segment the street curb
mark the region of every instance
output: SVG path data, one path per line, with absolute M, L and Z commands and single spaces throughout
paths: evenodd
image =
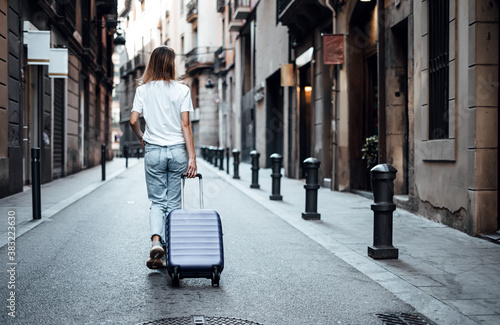
M 241 180 L 235 180 L 230 176 L 225 173 L 218 173 L 213 170 L 212 166 L 205 162 L 200 160 L 197 164 L 204 165 L 205 169 L 211 173 L 234 187 L 253 200 L 332 253 L 351 266 L 371 279 L 403 301 L 434 322 L 441 325 L 478 325 L 474 321 L 456 310 L 397 276 L 372 260 L 345 246 L 321 230 L 320 226 L 321 222 L 313 221 L 305 221 L 295 216 L 291 215 L 279 206 L 282 202 L 268 200 L 256 194 L 255 191 L 242 185 Z M 301 215 L 299 210 L 297 215 Z
M 107 177 L 106 176 L 106 180 L 89 186 L 69 197 L 63 200 L 42 212 L 42 218 L 39 220 L 30 220 L 16 225 L 15 236 L 16 239 L 31 230 L 43 223 L 47 221 L 51 221 L 52 217 L 79 200 L 88 195 L 107 183 L 136 165 L 135 163 L 134 165 L 114 173 Z M 0 248 L 1 248 L 7 245 L 9 241 L 6 230 L 6 232 L 0 234 Z

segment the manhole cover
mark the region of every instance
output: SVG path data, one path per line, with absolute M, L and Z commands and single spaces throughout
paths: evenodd
M 247 320 L 235 318 L 220 317 L 191 316 L 193 317 L 185 317 L 167 318 L 149 322 L 145 323 L 137 324 L 140 325 L 262 325 L 262 324 Z
M 423 316 L 419 314 L 410 314 L 406 313 L 396 314 L 384 313 L 386 314 L 376 314 L 377 317 L 382 321 L 384 325 L 434 325 L 434 323 L 430 321 Z

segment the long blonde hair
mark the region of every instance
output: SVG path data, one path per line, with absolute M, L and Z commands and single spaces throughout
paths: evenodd
M 164 80 L 170 82 L 175 79 L 175 53 L 170 47 L 166 46 L 159 46 L 153 50 L 149 62 L 145 71 L 143 75 L 139 80 L 139 84 L 142 85 L 147 83 L 151 81 L 160 80 Z

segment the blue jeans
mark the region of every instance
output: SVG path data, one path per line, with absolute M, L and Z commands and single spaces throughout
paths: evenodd
M 150 144 L 146 144 L 145 149 L 145 169 L 148 197 L 151 202 L 149 217 L 151 238 L 155 235 L 159 235 L 162 241 L 165 241 L 165 231 L 166 217 L 172 210 L 181 208 L 181 175 L 187 171 L 188 161 L 188 157 L 185 144 L 169 146 L 161 146 Z

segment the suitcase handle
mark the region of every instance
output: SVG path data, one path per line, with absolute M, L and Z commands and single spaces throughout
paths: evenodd
M 202 179 L 202 174 L 198 173 L 197 173 L 195 177 L 200 177 L 198 178 Z M 187 178 L 187 175 L 185 174 L 181 174 L 181 179 L 186 178 Z
M 203 195 L 202 178 L 202 174 L 198 173 L 197 174 L 194 178 L 198 177 L 199 179 L 199 187 L 200 205 L 200 209 L 204 209 Z M 181 208 L 183 209 L 185 208 L 184 201 L 184 195 L 185 179 L 188 177 L 184 174 L 182 174 L 181 177 Z

